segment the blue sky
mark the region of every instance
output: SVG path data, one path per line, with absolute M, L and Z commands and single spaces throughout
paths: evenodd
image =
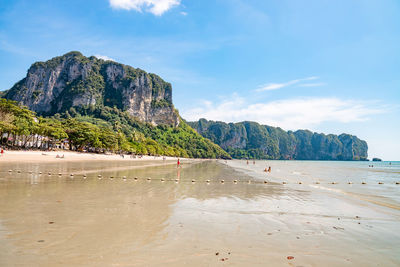
M 310 0 L 306 1 L 284 0 L 269 1 L 261 0 L 85 0 L 54 1 L 48 0 L 0 0 L 0 90 L 7 89 L 24 76 L 32 62 L 46 60 L 76 49 L 87 56 L 108 57 L 116 61 L 155 73 L 172 83 L 174 104 L 185 119 L 192 120 L 202 117 L 230 122 L 249 120 L 289 129 L 308 129 L 319 132 L 339 134 L 343 132 L 354 134 L 369 142 L 369 155 L 391 160 L 400 160 L 400 18 L 400 0 L 335 0 Z

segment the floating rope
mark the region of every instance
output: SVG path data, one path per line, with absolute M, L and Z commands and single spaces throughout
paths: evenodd
M 177 178 L 173 179 L 160 178 L 158 179 L 153 179 L 150 177 L 145 178 L 133 177 L 133 181 L 144 180 L 150 181 L 154 180 L 156 181 L 158 180 L 162 182 L 171 181 L 175 181 L 176 183 L 181 182 L 188 182 L 195 183 L 198 182 L 194 179 L 190 179 L 189 181 L 183 180 L 183 181 Z M 259 184 L 263 184 L 276 185 L 279 183 L 272 182 L 265 180 L 245 180 L 247 181 L 242 180 L 234 179 L 230 181 L 235 184 L 239 183 L 243 183 L 252 184 L 250 183 Z M 11 173 L 15 172 L 19 174 L 23 174 L 25 173 L 33 175 L 40 175 L 44 173 L 42 171 L 36 172 L 30 171 L 24 172 L 20 170 L 11 170 L 6 171 L 0 171 L 0 173 L 7 173 L 12 174 Z M 110 175 L 109 179 L 120 178 L 124 180 L 130 179 L 126 176 L 119 177 Z M 216 182 L 223 184 L 227 181 L 223 179 L 219 180 L 213 180 Z M 334 181 L 332 182 L 327 182 L 326 184 L 336 185 L 340 183 Z M 208 184 L 214 181 L 208 179 L 203 182 Z M 60 177 L 69 174 L 57 173 Z M 292 184 L 297 184 L 301 185 L 304 182 L 300 181 Z M 381 185 L 386 184 L 380 180 L 377 184 Z M 82 176 L 85 180 L 87 178 L 87 174 L 82 174 Z M 97 177 L 102 180 L 102 175 L 98 173 Z M 68 175 L 72 178 L 75 176 L 72 172 Z M 284 185 L 289 184 L 286 180 L 281 183 Z M 399 181 L 392 183 L 400 186 L 400 181 Z M 355 184 L 351 181 L 348 181 L 347 184 L 350 185 Z M 363 181 L 362 180 L 361 184 L 366 186 L 367 182 Z M 52 176 L 52 172 L 48 172 L 44 172 L 48 174 L 48 176 Z M 315 182 L 315 184 L 321 184 L 320 180 Z M 391 183 L 386 183 L 389 184 Z

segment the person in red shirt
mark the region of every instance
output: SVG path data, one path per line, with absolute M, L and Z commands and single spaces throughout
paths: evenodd
M 5 155 L 4 154 L 4 151 L 2 147 L 1 149 L 1 156 Z
M 178 157 L 177 164 L 178 168 L 180 165 L 180 159 Z

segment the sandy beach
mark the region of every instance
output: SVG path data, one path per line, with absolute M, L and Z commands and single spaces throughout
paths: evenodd
M 43 156 L 37 153 L 8 153 L 0 162 L 0 266 L 7 266 L 252 266 L 397 266 L 400 262 L 398 251 L 400 244 L 399 224 L 400 218 L 399 210 L 379 205 L 343 194 L 315 187 L 302 176 L 289 177 L 279 174 L 278 169 L 290 169 L 285 162 L 273 162 L 274 179 L 267 176 L 269 182 L 264 184 L 266 177 L 260 167 L 272 162 L 258 162 L 254 165 L 248 165 L 243 161 L 188 160 L 178 169 L 175 160 L 150 159 L 142 160 L 121 159 L 117 156 L 104 156 L 94 159 L 88 154 L 66 154 L 65 161 L 58 161 L 54 154 Z M 336 185 L 330 185 L 321 178 L 322 185 L 333 190 Z M 304 184 L 297 184 L 295 177 L 302 177 Z M 308 162 L 309 172 L 314 164 Z
M 5 151 L 4 155 L 0 157 L 0 162 L 42 162 L 44 163 L 49 162 L 59 162 L 90 161 L 145 161 L 154 160 L 158 161 L 163 160 L 163 156 L 137 156 L 131 159 L 130 155 L 125 155 L 122 158 L 121 155 L 113 154 L 99 154 L 95 153 L 75 152 L 65 150 L 55 151 L 29 151 L 11 150 L 9 151 Z M 177 160 L 177 157 L 165 157 L 166 160 Z M 182 161 L 187 159 L 181 158 Z

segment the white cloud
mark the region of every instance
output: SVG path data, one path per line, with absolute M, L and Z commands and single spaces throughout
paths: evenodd
M 167 11 L 173 7 L 176 6 L 180 5 L 180 0 L 109 0 L 109 2 L 112 8 L 116 9 L 135 10 L 139 12 L 145 11 L 148 12 L 152 13 L 157 16 L 160 16 Z
M 364 121 L 368 120 L 370 115 L 379 114 L 387 112 L 387 107 L 377 106 L 371 106 L 371 104 L 366 102 L 325 97 L 321 98 L 297 98 L 274 101 L 266 103 L 258 103 L 250 104 L 243 98 L 236 94 L 221 103 L 216 104 L 205 100 L 199 107 L 186 111 L 182 112 L 184 118 L 190 121 L 197 120 L 201 118 L 205 118 L 211 120 L 218 120 L 228 122 L 236 122 L 248 120 L 253 121 L 272 126 L 278 126 L 285 129 L 310 129 L 324 122 L 332 122 L 347 123 Z
M 303 83 L 305 84 L 300 84 L 299 87 L 318 87 L 326 85 L 326 83 Z
M 179 13 L 182 15 L 185 16 L 189 15 L 188 14 L 188 13 L 183 11 Z
M 114 59 L 104 55 L 94 55 L 96 58 L 106 60 L 107 61 L 108 60 L 113 61 L 117 61 L 115 60 Z
M 307 81 L 319 79 L 319 77 L 313 76 L 311 77 L 310 77 L 299 79 L 292 80 L 284 83 L 271 83 L 263 85 L 256 89 L 257 92 L 267 91 L 280 89 L 286 87 L 303 82 L 303 81 Z

